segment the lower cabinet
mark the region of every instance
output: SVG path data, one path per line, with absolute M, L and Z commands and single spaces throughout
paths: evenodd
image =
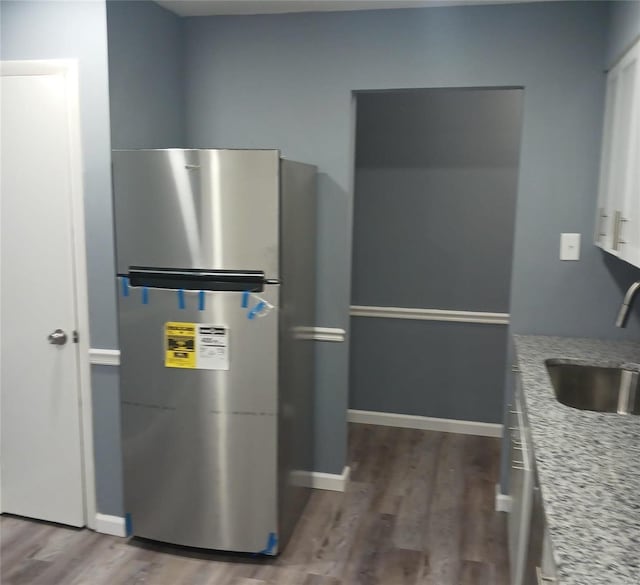
M 536 479 L 533 492 L 529 531 L 523 583 L 525 585 L 551 585 L 557 582 L 557 577 L 550 540 L 546 525 L 542 498 L 536 475 Z
M 510 472 L 509 481 L 511 501 L 511 508 L 508 520 L 508 535 L 511 581 L 511 585 L 524 585 L 524 579 L 532 505 L 534 477 L 534 473 L 525 431 L 525 424 L 523 416 L 522 402 L 518 376 L 516 374 L 516 387 L 513 401 L 510 410 L 510 422 L 509 426 L 510 440 Z
M 533 449 L 519 377 L 515 367 L 515 390 L 509 416 L 510 485 L 511 507 L 508 520 L 508 536 L 511 578 L 511 585 L 551 585 L 557 582 L 550 539 L 546 528 L 543 503 L 537 479 Z

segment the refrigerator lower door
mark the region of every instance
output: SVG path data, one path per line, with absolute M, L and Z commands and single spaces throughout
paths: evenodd
M 259 295 L 274 307 L 267 313 L 250 314 L 260 300 L 237 292 L 209 292 L 130 288 L 122 292 L 118 303 L 121 347 L 121 390 L 125 491 L 125 507 L 133 535 L 171 543 L 220 550 L 277 553 L 277 440 L 278 316 L 279 286 L 270 285 Z M 220 338 L 208 345 L 215 333 Z

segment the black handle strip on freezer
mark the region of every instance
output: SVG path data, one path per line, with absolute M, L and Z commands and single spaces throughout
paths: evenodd
M 266 279 L 263 271 L 251 270 L 240 271 L 236 270 L 173 269 L 152 267 L 130 266 L 128 276 L 131 286 L 144 286 L 154 288 L 223 291 L 240 291 L 263 292 L 265 284 L 277 284 L 278 281 Z

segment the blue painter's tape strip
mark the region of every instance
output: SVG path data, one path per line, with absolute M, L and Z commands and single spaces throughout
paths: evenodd
M 177 292 L 178 302 L 178 308 L 182 310 L 186 308 L 185 299 L 185 294 L 183 289 L 179 289 Z
M 125 517 L 125 531 L 127 536 L 131 536 L 133 534 L 132 525 L 132 521 L 131 514 L 126 512 Z
M 121 277 L 121 286 L 122 294 L 125 298 L 129 296 L 129 278 L 127 277 Z
M 247 317 L 249 320 L 253 320 L 257 315 L 266 305 L 265 301 L 261 301 L 256 304 L 256 306 L 248 313 Z
M 142 288 L 142 303 L 146 305 L 149 303 L 149 290 L 146 286 Z
M 248 291 L 244 291 L 242 295 L 241 306 L 243 308 L 248 308 L 250 292 Z
M 256 554 L 272 555 L 272 556 L 276 554 L 276 548 L 278 541 L 277 536 L 275 532 L 270 532 L 268 536 L 266 548 L 262 550 Z
M 199 311 L 204 311 L 205 309 L 205 292 L 206 291 L 203 290 L 199 291 Z

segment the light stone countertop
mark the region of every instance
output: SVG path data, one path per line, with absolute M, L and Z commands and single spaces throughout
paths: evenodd
M 582 411 L 565 406 L 556 400 L 545 365 L 547 359 L 565 358 L 595 365 L 619 365 L 627 362 L 640 363 L 640 343 L 552 337 L 515 335 L 514 339 L 522 386 L 546 517 L 561 585 L 640 585 L 640 416 Z

